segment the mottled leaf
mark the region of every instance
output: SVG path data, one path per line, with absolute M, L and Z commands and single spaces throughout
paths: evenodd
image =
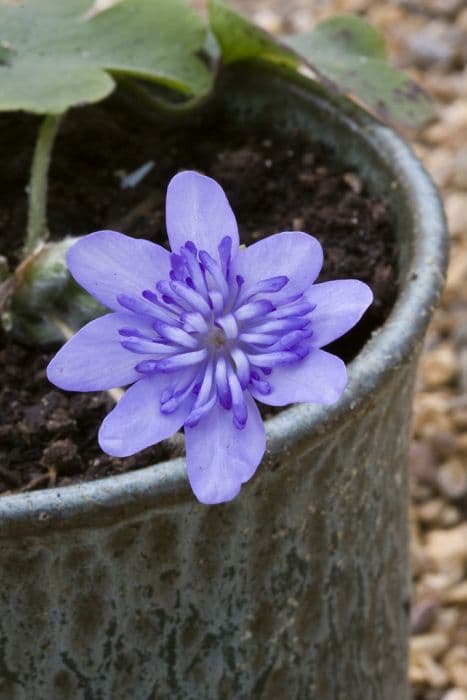
M 424 123 L 432 116 L 432 108 L 430 100 L 426 93 L 403 72 L 391 67 L 386 59 L 386 53 L 382 37 L 363 20 L 355 16 L 337 16 L 324 21 L 310 32 L 292 37 L 287 40 L 288 45 L 302 55 L 325 84 L 355 100 L 367 108 L 372 113 L 388 121 L 404 126 L 416 127 Z
M 203 48 L 206 31 L 201 19 L 185 0 L 125 0 L 97 14 L 86 14 L 90 7 L 90 0 L 23 0 L 13 3 L 0 0 L 0 47 L 4 48 L 0 56 L 0 110 L 24 110 L 36 113 L 60 113 L 73 105 L 98 101 L 114 90 L 114 76 L 130 76 L 158 82 L 187 94 L 197 94 L 208 90 L 213 78 L 198 54 Z
M 357 16 L 336 16 L 324 21 L 308 33 L 279 40 L 256 26 L 233 10 L 222 0 L 209 0 L 208 5 L 211 28 L 221 48 L 224 64 L 242 60 L 261 60 L 283 65 L 296 70 L 305 67 L 311 70 L 313 79 L 318 80 L 331 91 L 343 94 L 380 119 L 404 126 L 420 126 L 432 116 L 431 103 L 426 93 L 402 72 L 391 67 L 387 61 L 384 40 L 378 32 Z

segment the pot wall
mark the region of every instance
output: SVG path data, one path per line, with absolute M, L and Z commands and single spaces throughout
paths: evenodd
M 407 700 L 406 649 L 409 598 L 406 455 L 414 373 L 423 334 L 442 283 L 445 260 L 444 224 L 436 195 L 428 179 L 406 147 L 388 130 L 369 124 L 357 125 L 356 114 L 340 112 L 322 98 L 259 71 L 226 78 L 232 97 L 227 100 L 223 89 L 218 99 L 232 111 L 232 117 L 249 125 L 272 113 L 285 130 L 299 126 L 337 146 L 344 162 L 356 167 L 376 191 L 391 193 L 401 248 L 401 294 L 392 316 L 350 366 L 350 384 L 342 401 L 335 407 L 300 406 L 289 409 L 268 422 L 269 452 L 256 477 L 233 503 L 208 508 L 195 502 L 187 486 L 183 460 L 177 460 L 126 475 L 80 486 L 0 499 L 0 698 L 7 700 L 152 700 L 179 699 Z

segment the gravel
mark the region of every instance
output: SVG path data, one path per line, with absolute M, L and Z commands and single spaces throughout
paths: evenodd
M 318 21 L 334 13 L 359 12 L 385 35 L 395 64 L 406 69 L 434 96 L 438 118 L 419 133 L 410 135 L 414 148 L 443 192 L 452 243 L 451 260 L 445 293 L 429 331 L 419 377 L 414 414 L 414 430 L 411 454 L 411 518 L 413 574 L 412 627 L 409 675 L 415 700 L 467 700 L 467 6 L 463 0 L 257 0 L 232 0 L 232 4 L 247 14 L 267 30 L 280 34 L 295 31 L 307 31 Z

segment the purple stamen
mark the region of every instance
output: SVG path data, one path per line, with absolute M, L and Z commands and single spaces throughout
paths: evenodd
M 136 354 L 151 354 L 149 355 L 161 354 L 166 355 L 177 351 L 177 348 L 176 348 L 151 340 L 142 339 L 137 337 L 129 338 L 121 342 L 122 347 Z
M 251 384 L 255 389 L 260 394 L 265 396 L 270 394 L 272 390 L 270 385 L 267 381 L 254 378 L 251 379 Z
M 187 311 L 194 310 L 198 310 L 204 315 L 208 315 L 211 310 L 205 299 L 195 290 L 180 282 L 170 282 L 169 285 L 173 293 L 188 306 L 184 309 Z
M 216 325 L 221 328 L 224 332 L 227 339 L 232 340 L 238 337 L 238 325 L 236 320 L 233 314 L 228 314 L 216 320 Z
M 262 300 L 260 301 L 251 302 L 242 306 L 235 310 L 234 314 L 238 322 L 250 321 L 267 314 L 275 309 L 274 305 L 269 300 Z
M 222 356 L 218 358 L 215 370 L 215 381 L 220 404 L 228 411 L 232 405 L 232 399 L 227 374 L 227 364 L 225 358 Z
M 230 265 L 232 246 L 232 240 L 229 236 L 225 236 L 221 241 L 218 247 L 220 262 L 221 260 L 221 265 L 222 273 L 227 281 L 229 279 Z
M 228 299 L 230 291 L 227 281 L 221 269 L 214 259 L 205 251 L 200 251 L 199 256 L 200 261 L 217 285 L 218 289 L 222 295 L 224 300 Z
M 180 345 L 183 347 L 195 349 L 199 346 L 199 341 L 184 330 L 163 322 L 156 322 L 154 326 L 158 333 L 164 338 Z
M 235 370 L 238 377 L 243 390 L 247 386 L 250 380 L 250 364 L 246 355 L 239 347 L 234 347 L 231 352 L 231 357 L 233 361 L 235 366 Z
M 204 347 L 203 349 L 192 352 L 177 354 L 157 362 L 157 369 L 162 372 L 170 372 L 199 364 L 205 360 L 207 356 L 207 351 Z

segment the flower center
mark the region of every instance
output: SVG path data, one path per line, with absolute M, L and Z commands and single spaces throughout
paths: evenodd
M 117 298 L 122 307 L 142 317 L 148 327 L 147 333 L 130 327 L 119 329 L 122 346 L 132 352 L 147 357 L 135 363 L 135 369 L 143 375 L 174 373 L 173 381 L 161 396 L 161 413 L 172 413 L 184 402 L 192 408 L 184 425 L 192 427 L 219 402 L 224 409 L 232 410 L 234 425 L 241 430 L 247 422 L 246 388 L 255 396 L 271 394 L 271 375 L 275 367 L 301 361 L 309 352 L 312 333 L 308 316 L 315 307 L 304 300 L 302 294 L 288 296 L 280 293 L 290 280 L 284 276 L 273 277 L 246 284 L 242 276 L 233 274 L 231 268 L 231 238 L 226 236 L 219 245 L 217 260 L 205 251 L 200 251 L 188 240 L 178 254 L 171 253 L 170 279 L 157 282 L 155 290 L 145 289 L 140 299 L 120 294 Z
M 206 341 L 207 344 L 216 350 L 220 350 L 226 347 L 227 343 L 227 338 L 225 332 L 220 328 L 214 326 L 207 336 Z

